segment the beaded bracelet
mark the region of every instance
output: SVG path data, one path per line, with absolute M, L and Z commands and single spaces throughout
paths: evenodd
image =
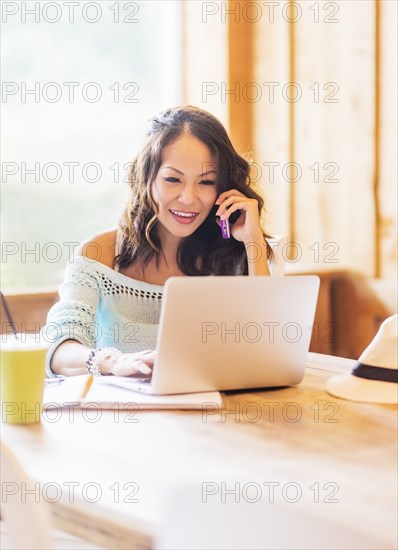
M 121 355 L 120 350 L 110 347 L 104 347 L 106 348 L 101 348 L 91 351 L 87 360 L 86 365 L 88 372 L 94 376 L 102 376 L 102 372 L 101 372 L 99 364 L 102 359 L 107 356 L 111 355 L 116 356 Z

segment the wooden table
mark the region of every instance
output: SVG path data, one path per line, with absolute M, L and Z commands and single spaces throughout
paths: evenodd
M 333 512 L 333 521 L 343 528 L 356 529 L 373 541 L 377 550 L 397 547 L 397 415 L 395 406 L 355 403 L 333 397 L 325 391 L 326 379 L 335 373 L 350 370 L 354 362 L 350 360 L 309 353 L 305 379 L 299 386 L 274 390 L 233 393 L 224 396 L 224 408 L 205 414 L 201 411 L 143 411 L 131 416 L 126 411 L 103 411 L 96 421 L 94 412 L 64 411 L 58 419 L 49 415 L 39 426 L 2 426 L 4 440 L 18 457 L 31 479 L 40 481 L 52 501 L 51 507 L 57 527 L 107 548 L 150 548 L 162 519 L 168 497 L 177 485 L 238 480 L 279 483 L 279 489 L 292 482 L 298 484 L 303 492 L 303 506 L 320 519 Z M 321 502 L 314 506 L 314 484 L 318 484 Z M 324 502 L 333 497 L 339 502 L 329 506 Z

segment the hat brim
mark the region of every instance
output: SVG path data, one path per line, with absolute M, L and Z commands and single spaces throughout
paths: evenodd
M 332 395 L 349 400 L 363 402 L 385 404 L 398 404 L 398 385 L 394 383 L 364 379 L 353 375 L 349 373 L 334 376 L 327 381 L 327 391 Z

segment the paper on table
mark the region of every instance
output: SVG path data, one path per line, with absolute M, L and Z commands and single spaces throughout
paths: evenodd
M 43 402 L 46 409 L 57 408 L 65 406 L 79 406 L 82 398 L 90 389 L 90 385 L 93 381 L 93 377 L 90 373 L 85 375 L 73 376 L 62 379 L 50 379 L 49 386 L 45 385 Z
M 132 407 L 136 410 L 145 409 L 202 409 L 203 406 L 216 408 L 222 405 L 221 395 L 218 391 L 209 392 L 156 396 L 135 391 L 127 387 L 120 387 L 113 384 L 117 383 L 128 385 L 131 380 L 120 377 L 107 377 L 95 378 L 86 396 L 82 397 L 87 383 L 87 375 L 69 377 L 58 385 L 47 387 L 44 394 L 44 403 L 46 408 L 57 408 L 73 401 L 76 406 L 86 407 L 89 403 L 94 403 L 102 409 L 111 409 L 120 404 Z

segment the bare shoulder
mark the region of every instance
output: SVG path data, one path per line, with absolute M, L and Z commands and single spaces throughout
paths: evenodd
M 113 269 L 115 253 L 115 244 L 117 228 L 116 227 L 112 229 L 95 235 L 82 242 L 75 250 L 75 256 L 83 256 L 89 258 L 87 259 L 95 260 Z

